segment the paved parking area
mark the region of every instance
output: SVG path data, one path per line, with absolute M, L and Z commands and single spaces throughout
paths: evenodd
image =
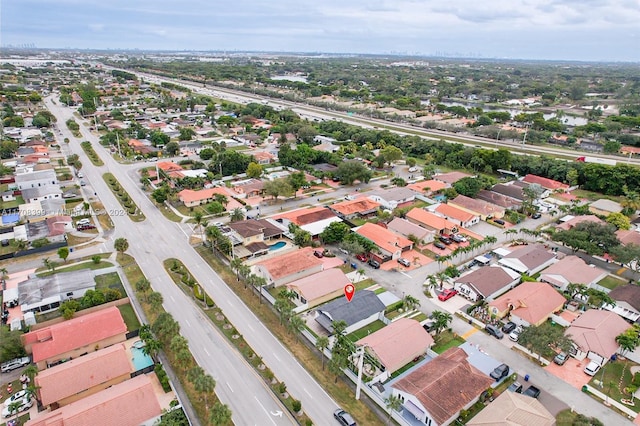
M 568 358 L 564 365 L 560 366 L 552 362 L 550 365 L 545 367 L 545 370 L 558 377 L 578 389 L 582 389 L 582 386 L 588 383 L 592 378 L 583 372 L 583 370 L 587 363 L 588 359 L 583 360 L 582 362 L 570 357 Z
M 410 262 L 410 266 L 408 267 L 402 265 L 397 262 L 397 260 L 391 260 L 382 264 L 380 269 L 387 271 L 394 269 L 401 271 L 411 271 L 432 263 L 434 260 L 415 250 L 411 250 L 402 253 L 402 257 Z

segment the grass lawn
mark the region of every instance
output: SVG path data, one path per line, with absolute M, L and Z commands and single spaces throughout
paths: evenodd
M 143 273 L 132 256 L 122 253 L 118 253 L 117 258 L 118 263 L 122 266 L 124 272 L 127 279 L 132 286 L 141 279 L 145 277 Z
M 132 304 L 126 304 L 118 306 L 118 307 L 129 332 L 140 329 L 140 323 L 131 305 Z
M 607 395 L 613 400 L 620 402 L 621 399 L 630 399 L 630 395 L 624 392 L 624 388 L 630 384 L 632 380 L 632 375 L 629 368 L 638 364 L 625 360 L 609 361 L 601 370 L 597 372 L 593 379 L 588 384 L 592 386 Z M 636 412 L 640 412 L 640 404 L 627 407 Z
M 356 286 L 356 290 L 363 290 L 375 285 L 375 283 L 372 278 L 368 278 L 366 279 L 361 281 L 357 283 L 356 282 L 355 288 Z
M 250 287 L 245 288 L 242 282 L 237 283 L 235 274 L 226 266 L 206 247 L 201 246 L 196 249 L 202 257 L 220 276 L 227 284 L 243 301 L 247 306 L 296 358 L 300 363 L 314 378 L 336 401 L 340 406 L 354 416 L 358 423 L 374 426 L 384 424 L 363 402 L 354 399 L 352 390 L 344 380 L 339 379 L 335 383 L 335 376 L 329 373 L 326 366 L 322 370 L 320 357 L 316 350 L 311 349 L 289 332 L 287 328 L 281 325 L 278 317 L 268 304 L 260 303 L 255 293 Z
M 56 273 L 63 272 L 69 272 L 81 270 L 85 269 L 96 270 L 106 268 L 113 266 L 113 264 L 106 261 L 102 261 L 97 264 L 92 261 L 74 264 L 65 267 L 64 264 L 56 268 L 55 271 L 46 270 L 42 272 L 36 273 L 40 277 L 44 277 L 52 275 Z
M 619 197 L 604 195 L 600 193 L 579 189 L 576 190 L 572 191 L 572 194 L 580 198 L 583 198 L 592 201 L 596 201 L 600 199 L 607 199 L 619 202 L 624 198 L 621 196 Z
M 451 332 L 447 331 L 442 331 L 437 337 L 436 335 L 435 344 L 432 348 L 436 353 L 441 354 L 450 348 L 459 346 L 465 342 L 465 340 L 459 336 Z
M 108 288 L 118 290 L 122 294 L 122 298 L 126 296 L 126 292 L 121 281 L 119 276 L 117 272 L 110 272 L 110 273 L 98 275 L 94 277 L 96 284 L 96 289 L 104 289 Z
M 16 199 L 12 201 L 2 202 L 0 202 L 0 209 L 6 209 L 15 208 L 22 204 L 24 204 L 24 199 L 20 196 L 16 196 Z
M 181 222 L 182 218 L 178 215 L 171 209 L 164 205 L 162 205 L 158 204 L 153 201 L 157 209 L 169 220 L 175 222 Z
M 385 325 L 381 320 L 377 320 L 372 323 L 360 329 L 353 332 L 347 336 L 348 339 L 355 342 L 385 327 Z
M 7 246 L 0 246 L 0 255 L 10 253 L 12 253 L 17 251 L 17 249 L 14 245 L 14 239 L 9 240 L 10 244 Z
M 95 213 L 96 211 L 96 216 L 104 232 L 114 228 L 113 222 L 108 214 L 107 214 L 103 204 L 99 201 L 95 201 L 90 204 Z
M 621 286 L 627 284 L 627 281 L 622 279 L 617 278 L 611 275 L 607 275 L 607 276 L 597 283 L 597 284 L 601 286 L 609 289 L 612 290 L 619 286 Z

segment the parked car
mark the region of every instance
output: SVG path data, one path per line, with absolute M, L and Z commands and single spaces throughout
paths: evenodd
M 537 219 L 541 218 L 542 214 L 541 216 L 541 213 L 537 212 L 532 215 L 532 219 Z
M 493 222 L 500 225 L 505 225 L 505 221 L 500 219 L 494 219 Z
M 91 223 L 91 220 L 87 218 L 85 218 L 78 220 L 76 223 L 77 226 L 87 225 Z
M 586 374 L 590 376 L 594 376 L 599 370 L 601 366 L 596 362 L 595 361 L 591 361 L 583 370 Z
M 534 386 L 529 386 L 522 394 L 530 397 L 537 398 L 538 398 L 541 392 L 540 389 Z
M 411 265 L 410 261 L 404 258 L 400 258 L 396 260 L 398 261 L 397 262 L 402 265 L 406 267 L 410 267 Z
M 453 242 L 450 238 L 443 236 L 439 236 L 439 240 L 446 245 L 449 245 L 453 243 Z
M 497 338 L 497 339 L 501 339 L 505 336 L 504 335 L 500 329 L 498 327 L 491 324 L 487 324 L 489 325 L 486 325 L 485 330 L 491 335 Z
M 350 414 L 345 411 L 341 409 L 338 409 L 334 411 L 334 416 L 337 421 L 344 426 L 357 426 L 356 422 L 355 421 Z
M 368 262 L 369 265 L 375 269 L 379 269 L 380 267 L 380 263 L 377 261 L 373 259 L 370 259 Z
M 509 339 L 515 342 L 517 342 L 519 338 L 520 333 L 522 332 L 522 328 L 518 326 L 514 330 L 509 333 Z
M 560 366 L 564 364 L 568 358 L 570 356 L 565 352 L 560 352 L 554 357 L 553 362 Z
M 441 301 L 445 301 L 453 297 L 454 296 L 458 293 L 456 290 L 452 289 L 445 289 L 438 295 L 438 299 Z
M 367 256 L 364 254 L 361 253 L 356 255 L 356 259 L 357 259 L 362 262 L 366 262 L 367 260 Z
M 490 374 L 490 378 L 491 377 L 497 381 L 501 380 L 507 376 L 509 372 L 509 366 L 505 364 L 501 364 L 493 370 Z
M 5 362 L 0 365 L 0 371 L 3 373 L 9 372 L 11 371 L 27 365 L 31 362 L 29 357 L 19 357 L 21 358 L 16 358 Z
M 509 386 L 507 390 L 513 392 L 518 393 L 522 393 L 523 387 L 519 382 L 515 381 Z
M 84 180 L 80 180 L 79 182 L 80 186 L 86 186 L 86 184 Z
M 459 234 L 456 234 L 451 237 L 451 238 L 454 242 L 459 243 L 465 242 L 467 241 L 466 237 L 463 236 Z
M 509 321 L 502 327 L 502 331 L 507 334 L 512 332 L 512 331 L 516 329 L 517 325 L 513 322 Z
M 313 252 L 313 255 L 318 258 L 323 258 L 324 256 L 322 252 L 317 250 Z
M 96 226 L 92 224 L 84 224 L 82 225 L 78 225 L 76 229 L 78 230 L 76 231 L 81 231 L 85 230 L 94 229 L 96 228 Z
M 20 405 L 18 405 L 13 411 L 9 408 L 14 408 L 9 405 L 5 406 L 2 412 L 2 416 L 5 418 L 27 410 L 33 406 L 33 400 L 29 397 L 25 397 L 19 400 Z
M 436 248 L 440 248 L 438 249 L 444 250 L 446 247 L 443 243 L 439 241 L 435 241 L 433 244 Z
M 26 396 L 27 392 L 26 390 L 21 390 L 15 393 L 9 398 L 4 401 L 4 405 L 5 407 L 12 403 L 17 401 L 21 399 Z

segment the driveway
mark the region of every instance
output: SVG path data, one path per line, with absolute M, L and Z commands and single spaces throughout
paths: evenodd
M 575 359 L 576 358 L 569 357 L 564 365 L 560 366 L 552 362 L 549 366 L 545 367 L 545 370 L 556 376 L 578 389 L 580 389 L 591 380 L 591 377 L 584 373 L 583 369 L 584 369 L 587 363 L 588 359 L 583 360 L 582 362 Z

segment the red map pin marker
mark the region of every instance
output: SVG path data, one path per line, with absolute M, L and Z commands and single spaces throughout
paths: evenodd
M 348 301 L 349 303 L 352 299 L 354 295 L 355 291 L 355 287 L 351 284 L 347 284 L 344 288 L 345 297 L 346 297 Z

